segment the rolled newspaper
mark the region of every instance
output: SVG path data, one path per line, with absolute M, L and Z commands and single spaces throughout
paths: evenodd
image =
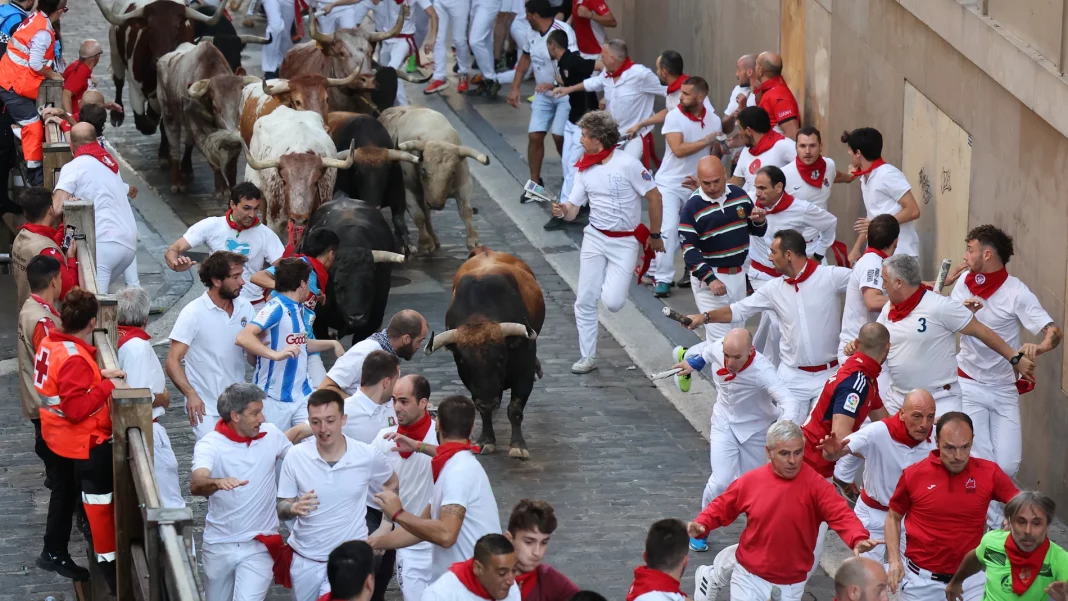
M 688 327 L 693 322 L 690 318 L 666 306 L 662 310 L 662 314 L 670 319 L 678 322 L 683 325 Z
M 651 380 L 657 380 L 673 376 L 681 372 L 683 370 L 680 368 L 673 368 L 665 371 L 655 373 L 650 376 Z
M 950 270 L 952 266 L 952 259 L 947 258 L 942 261 L 939 273 L 935 282 L 934 292 L 941 293 Z

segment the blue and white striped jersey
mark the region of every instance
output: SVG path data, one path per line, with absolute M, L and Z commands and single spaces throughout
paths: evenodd
M 268 397 L 284 402 L 298 402 L 304 400 L 313 390 L 308 377 L 307 333 L 310 329 L 309 312 L 303 304 L 295 302 L 281 294 L 274 294 L 251 322 L 263 330 L 266 345 L 273 350 L 280 351 L 293 343 L 301 348 L 299 356 L 279 361 L 274 361 L 261 357 L 257 358 L 253 382 L 267 393 Z

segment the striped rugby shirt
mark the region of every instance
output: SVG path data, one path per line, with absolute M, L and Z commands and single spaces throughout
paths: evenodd
M 274 351 L 279 351 L 294 343 L 301 348 L 297 357 L 276 361 L 257 356 L 253 382 L 267 393 L 268 397 L 284 402 L 302 402 L 313 390 L 308 377 L 307 362 L 308 358 L 307 343 L 310 326 L 307 309 L 303 303 L 298 303 L 281 294 L 273 294 L 251 322 L 261 328 L 266 337 L 265 344 Z
M 681 212 L 679 229 L 686 266 L 696 278 L 708 284 L 716 279 L 715 267 L 741 267 L 747 256 L 751 236 L 764 236 L 768 224 L 754 225 L 748 219 L 755 205 L 742 188 L 728 184 L 722 202 L 709 201 L 699 187 L 685 203 Z

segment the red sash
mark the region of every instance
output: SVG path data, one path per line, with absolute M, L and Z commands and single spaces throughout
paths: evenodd
M 643 249 L 642 260 L 642 264 L 637 271 L 638 281 L 639 285 L 642 277 L 647 273 L 652 260 L 655 256 L 655 251 L 648 247 L 646 245 L 651 233 L 647 226 L 641 222 L 634 230 L 628 231 L 619 231 L 603 230 L 593 227 L 599 232 L 610 238 L 615 238 L 634 237 L 639 243 Z

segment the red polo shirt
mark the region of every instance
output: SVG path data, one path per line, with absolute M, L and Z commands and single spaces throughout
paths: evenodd
M 939 574 L 955 574 L 966 554 L 978 546 L 984 533 L 987 509 L 992 499 L 1005 504 L 1019 492 L 1013 482 L 994 462 L 974 457 L 970 458 L 964 470 L 958 474 L 951 474 L 941 463 L 939 451 L 935 449 L 927 458 L 912 465 L 904 470 L 889 504 L 890 509 L 903 516 L 907 534 L 905 556 L 920 567 Z
M 578 16 L 578 6 L 584 6 L 597 15 L 602 17 L 609 14 L 610 10 L 604 0 L 572 0 L 572 25 L 575 33 L 577 45 L 580 53 L 599 55 L 605 38 L 603 27 L 589 19 Z
M 768 113 L 772 127 L 778 126 L 781 122 L 794 118 L 800 122 L 799 108 L 796 100 L 783 78 L 779 76 L 766 81 L 756 90 L 759 96 L 758 105 Z
M 89 85 L 92 73 L 92 69 L 82 60 L 78 60 L 67 67 L 63 74 L 64 80 L 64 89 L 71 92 L 72 96 L 72 115 L 78 115 L 82 95 L 89 89 Z

